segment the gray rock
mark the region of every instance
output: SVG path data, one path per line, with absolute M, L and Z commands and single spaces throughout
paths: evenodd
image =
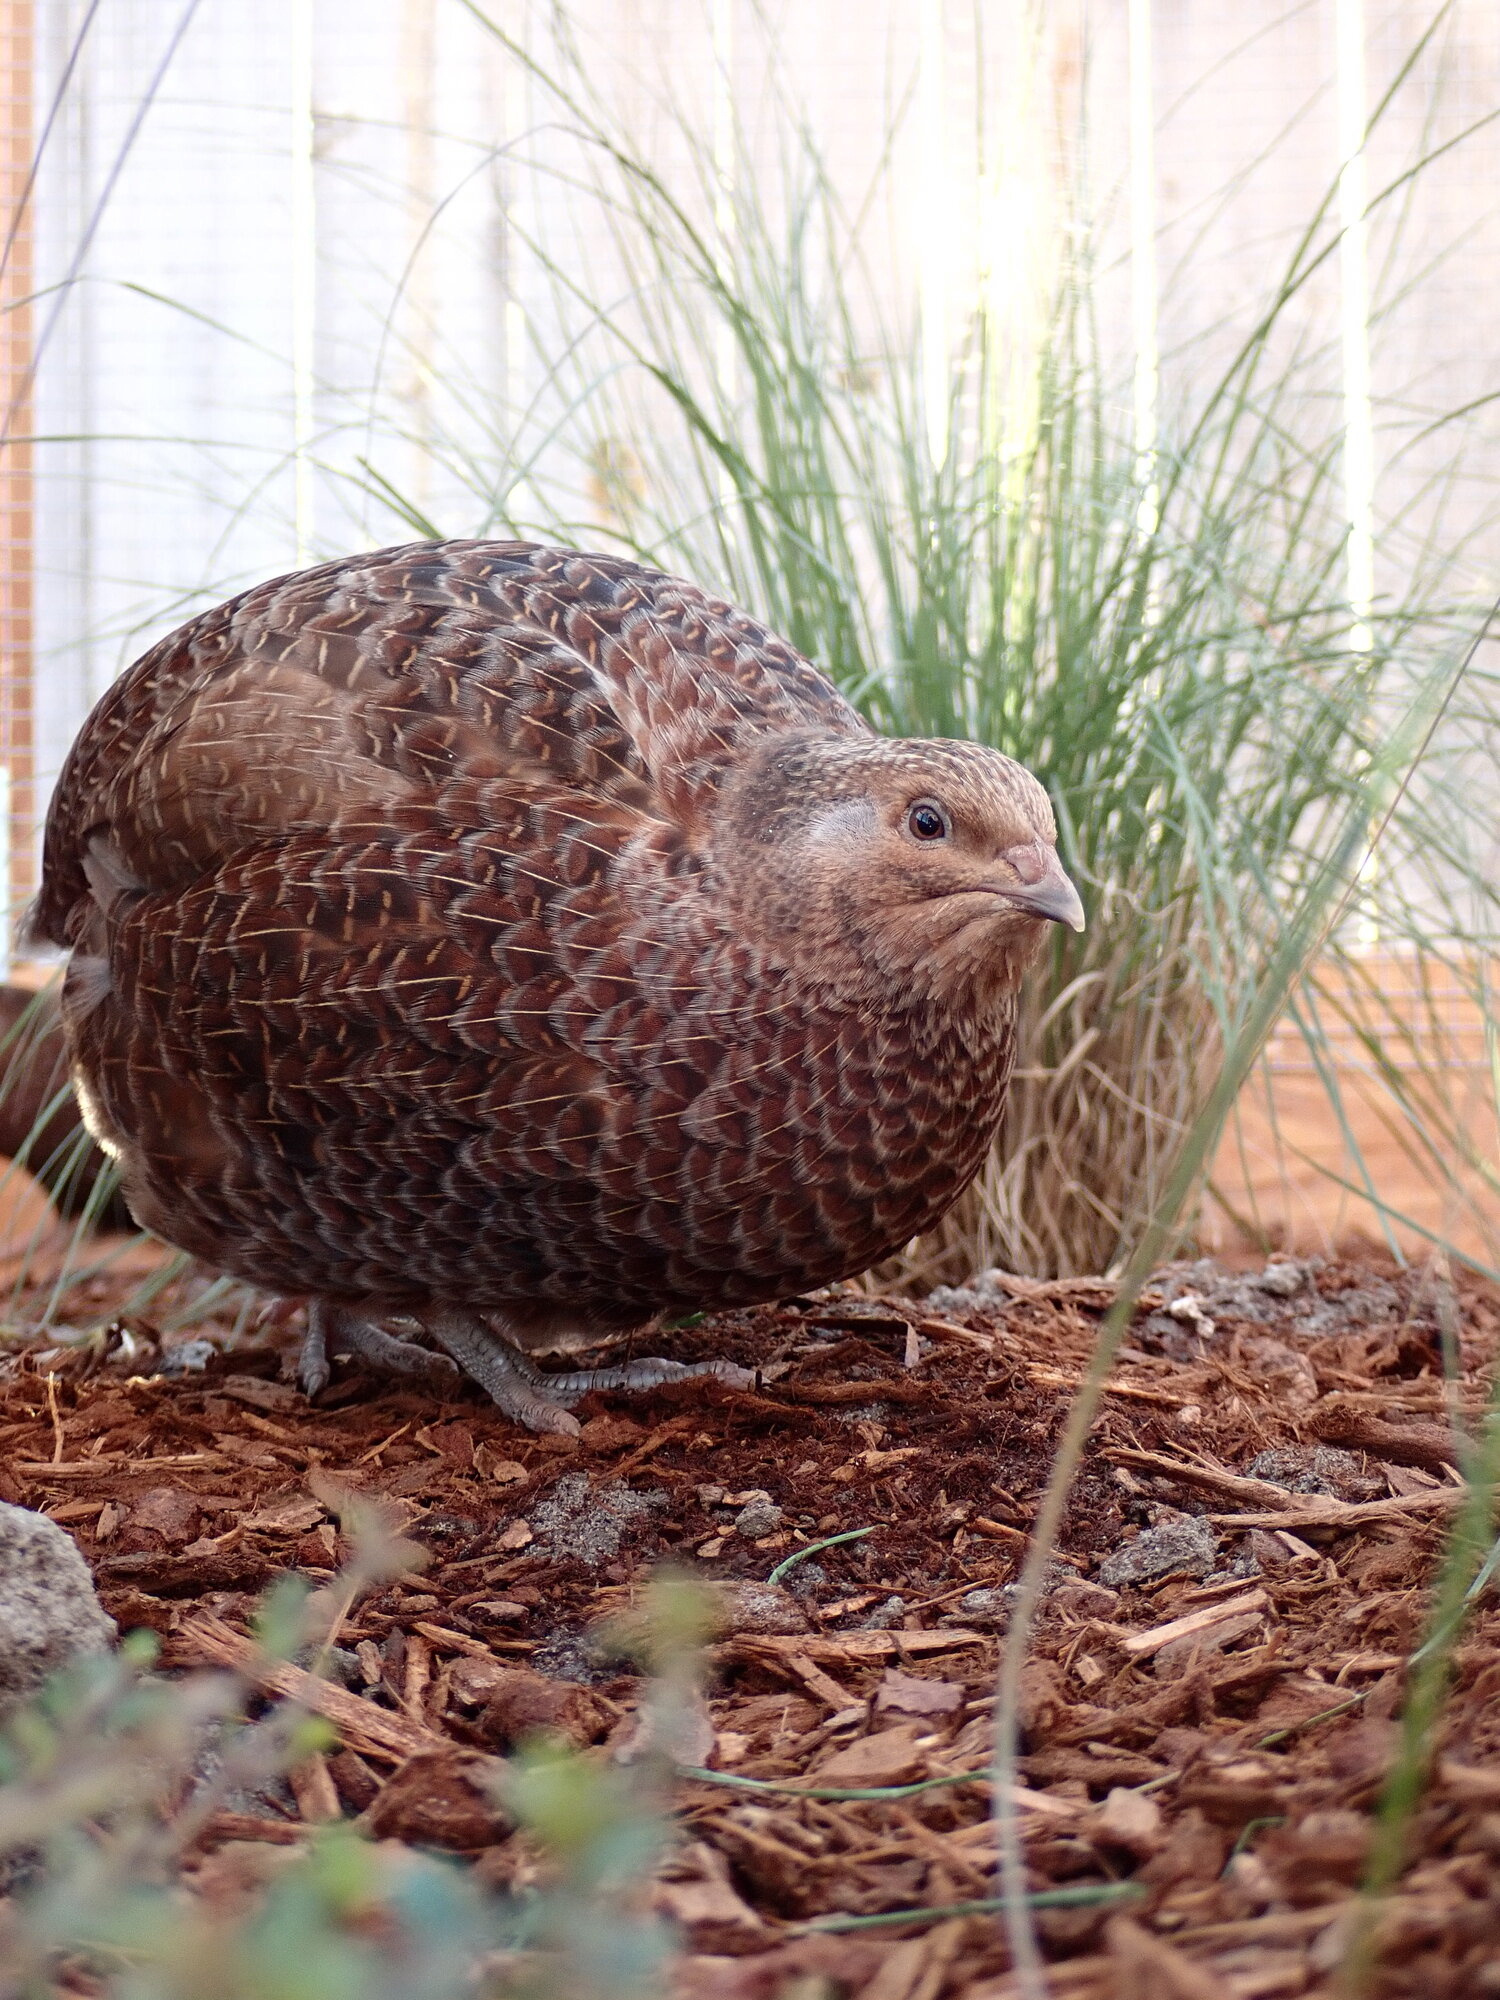
M 1008 1623 L 1015 1590 L 1014 1585 L 997 1588 L 981 1587 L 967 1592 L 952 1610 L 943 1615 L 938 1622 L 956 1627 L 973 1626 L 1001 1629 Z
M 717 1585 L 713 1593 L 726 1629 L 732 1632 L 746 1632 L 770 1635 L 792 1635 L 806 1632 L 810 1628 L 807 1616 L 787 1591 L 778 1586 L 754 1580 Z
M 53 1522 L 30 1510 L 0 1502 L 0 1716 L 26 1701 L 52 1672 L 74 1658 L 108 1651 L 117 1639 L 116 1625 L 100 1606 L 88 1568 L 70 1537 Z
M 1328 1445 L 1279 1447 L 1262 1452 L 1246 1468 L 1248 1476 L 1279 1486 L 1290 1492 L 1327 1495 L 1347 1501 L 1365 1501 L 1381 1496 L 1385 1483 L 1364 1473 L 1357 1459 L 1348 1452 Z
M 351 1691 L 363 1692 L 365 1687 L 361 1665 L 357 1654 L 351 1650 L 340 1646 L 326 1647 L 316 1644 L 310 1644 L 298 1650 L 292 1663 L 306 1670 L 320 1672 L 323 1677 Z
M 615 1679 L 621 1672 L 621 1658 L 607 1629 L 588 1631 L 567 1628 L 554 1631 L 539 1649 L 527 1659 L 527 1667 L 552 1679 L 595 1685 Z
M 829 1574 L 825 1567 L 815 1559 L 809 1559 L 799 1564 L 788 1573 L 785 1588 L 797 1597 L 805 1599 L 814 1598 L 821 1589 L 829 1586 L 830 1581 Z
M 668 1497 L 663 1489 L 633 1490 L 619 1482 L 594 1488 L 587 1473 L 568 1473 L 558 1480 L 548 1497 L 531 1510 L 531 1522 L 539 1548 L 552 1555 L 576 1557 L 594 1568 L 613 1558 L 619 1551 L 629 1529 L 638 1528 L 666 1507 Z
M 942 1625 L 1003 1631 L 1008 1625 L 1021 1593 L 1018 1581 L 998 1587 L 978 1587 L 966 1593 L 950 1611 L 941 1615 L 938 1622 Z M 1097 1606 L 1118 1604 L 1112 1592 L 1080 1579 L 1075 1569 L 1055 1559 L 1048 1561 L 1042 1576 L 1037 1616 L 1045 1618 L 1058 1609 L 1077 1610 L 1079 1591 L 1096 1605 L 1090 1615 L 1102 1615 Z M 1062 1594 L 1070 1591 L 1075 1593 L 1071 1601 Z
M 744 1538 L 754 1540 L 772 1533 L 782 1524 L 783 1511 L 780 1506 L 768 1500 L 751 1502 L 740 1511 L 733 1524 L 735 1531 Z
M 979 1309 L 992 1307 L 1001 1302 L 994 1288 L 982 1289 L 976 1286 L 941 1286 L 934 1289 L 924 1301 L 925 1309 L 933 1316 L 957 1320 Z
M 1185 1517 L 1145 1530 L 1139 1537 L 1116 1550 L 1099 1568 L 1096 1581 L 1110 1589 L 1147 1582 L 1176 1572 L 1201 1577 L 1213 1571 L 1218 1558 L 1218 1537 L 1209 1522 L 1195 1517 Z
M 1282 1298 L 1295 1296 L 1309 1284 L 1311 1274 L 1309 1266 L 1294 1259 L 1277 1259 L 1267 1264 L 1263 1271 L 1250 1281 L 1257 1289 Z
M 854 1629 L 875 1630 L 887 1630 L 899 1625 L 906 1612 L 907 1602 L 903 1596 L 891 1595 L 856 1622 Z
M 1176 1302 L 1188 1296 L 1222 1330 L 1222 1321 L 1229 1319 L 1275 1327 L 1281 1333 L 1310 1339 L 1392 1324 L 1403 1316 L 1402 1296 L 1391 1282 L 1371 1274 L 1358 1286 L 1324 1296 L 1316 1282 L 1325 1265 L 1320 1258 L 1298 1259 L 1282 1256 L 1255 1273 L 1228 1272 L 1210 1258 L 1164 1266 L 1148 1279 L 1148 1288 L 1162 1295 L 1164 1310 L 1147 1315 L 1134 1330 L 1135 1338 L 1181 1360 L 1202 1351 L 1171 1310 Z
M 204 1339 L 191 1339 L 163 1351 L 158 1373 L 169 1378 L 180 1378 L 192 1374 L 205 1372 L 210 1362 L 217 1358 L 219 1351 L 212 1342 Z
M 1112 1619 L 1119 1610 L 1119 1598 L 1117 1593 L 1099 1584 L 1075 1575 L 1068 1575 L 1058 1581 L 1050 1596 L 1051 1605 L 1054 1610 L 1077 1618 Z

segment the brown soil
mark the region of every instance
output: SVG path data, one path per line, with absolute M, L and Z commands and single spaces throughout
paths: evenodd
M 725 1585 L 758 1583 L 799 1546 L 854 1529 L 874 1530 L 794 1567 L 781 1591 L 721 1590 L 726 1627 L 709 1653 L 704 1761 L 745 1778 L 842 1786 L 897 1784 L 987 1762 L 999 1627 L 1070 1397 L 1113 1289 L 1103 1280 L 1004 1286 L 910 1302 L 844 1293 L 709 1321 L 671 1336 L 672 1352 L 723 1354 L 762 1370 L 755 1393 L 699 1383 L 586 1403 L 578 1442 L 526 1435 L 466 1386 L 444 1404 L 344 1365 L 315 1408 L 281 1378 L 299 1331 L 294 1319 L 229 1338 L 224 1321 L 165 1336 L 143 1319 L 80 1346 L 23 1345 L 0 1382 L 0 1497 L 44 1510 L 73 1533 L 121 1627 L 152 1626 L 171 1668 L 245 1659 L 247 1618 L 268 1579 L 290 1567 L 326 1584 L 347 1553 L 336 1518 L 341 1487 L 375 1497 L 429 1556 L 423 1573 L 363 1598 L 339 1634 L 350 1686 L 321 1698 L 346 1747 L 301 1773 L 282 1817 L 220 1816 L 207 1840 L 297 1842 L 305 1823 L 341 1810 L 381 1834 L 463 1852 L 494 1883 L 526 1879 L 535 1857 L 492 1816 L 464 1772 L 542 1724 L 582 1744 L 625 1741 L 640 1683 L 590 1643 L 591 1628 L 628 1607 L 664 1559 Z M 1369 1260 L 1271 1268 L 1270 1285 L 1196 1266 L 1148 1293 L 1088 1444 L 1026 1678 L 1023 1827 L 1033 1888 L 1135 1882 L 1137 1901 L 1039 1915 L 1057 1995 L 1276 1998 L 1334 1992 L 1432 1571 L 1460 1489 L 1442 1349 L 1459 1358 L 1458 1414 L 1480 1411 L 1500 1326 L 1494 1295 Z M 769 2000 L 783 1992 L 889 2000 L 997 2000 L 1016 1991 L 996 1918 L 981 1913 L 833 1937 L 803 1929 L 810 1919 L 951 1904 L 994 1894 L 996 1856 L 981 1782 L 892 1801 L 820 1801 L 679 1782 L 683 1843 L 654 1893 L 685 1934 L 675 1991 L 685 2000 Z M 1500 1611 L 1487 1603 L 1470 1625 L 1401 1879 L 1374 1924 L 1372 1995 L 1500 1995 Z M 214 1346 L 201 1373 L 158 1374 L 164 1350 L 206 1336 Z M 109 1323 L 110 1280 L 67 1302 L 78 1323 Z M 152 1307 L 164 1322 L 182 1287 Z

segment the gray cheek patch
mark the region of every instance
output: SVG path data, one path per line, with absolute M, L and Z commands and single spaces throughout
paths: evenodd
M 872 837 L 878 830 L 878 816 L 874 803 L 867 798 L 854 798 L 839 801 L 825 808 L 810 819 L 803 830 L 803 838 L 809 845 L 830 846 L 845 846 Z

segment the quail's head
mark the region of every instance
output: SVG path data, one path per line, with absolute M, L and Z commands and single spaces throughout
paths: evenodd
M 729 784 L 714 826 L 713 851 L 719 877 L 748 932 L 847 992 L 887 990 L 893 980 L 961 1007 L 1015 990 L 1050 921 L 1084 929 L 1084 908 L 1056 853 L 1056 826 L 1047 793 L 1026 768 L 987 746 L 958 741 L 837 738 L 812 734 L 772 738 L 749 759 Z

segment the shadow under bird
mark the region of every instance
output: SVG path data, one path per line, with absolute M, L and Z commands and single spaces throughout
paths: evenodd
M 189 622 L 142 657 L 98 703 L 69 755 L 50 810 L 36 929 L 72 952 L 62 1002 L 75 1083 L 89 1129 L 117 1161 L 137 1221 L 218 1268 L 310 1304 L 301 1378 L 316 1393 L 336 1352 L 451 1382 L 455 1362 L 533 1429 L 577 1429 L 565 1406 L 591 1389 L 738 1371 L 653 1360 L 543 1374 L 529 1356 L 647 1327 L 664 1315 L 764 1302 L 859 1273 L 937 1222 L 981 1167 L 999 1128 L 1013 1056 L 1017 991 L 1049 921 L 1084 927 L 1043 787 L 1019 764 L 975 743 L 882 739 L 811 664 L 745 614 L 682 581 L 618 558 L 508 542 L 451 540 L 364 554 L 266 583 Z

